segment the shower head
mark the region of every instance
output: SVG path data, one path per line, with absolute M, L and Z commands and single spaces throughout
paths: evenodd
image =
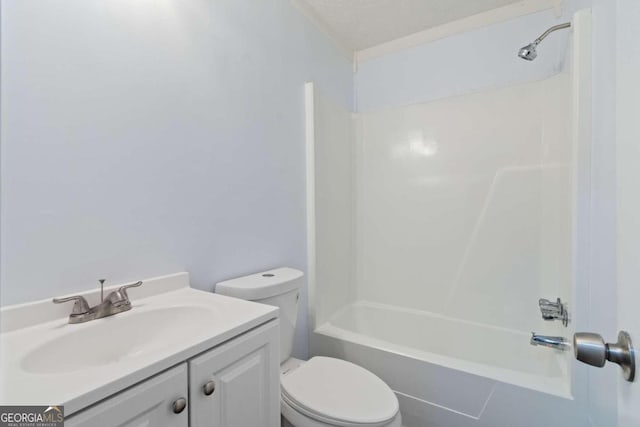
M 518 55 L 521 58 L 529 61 L 533 61 L 537 56 L 536 46 L 537 48 L 538 43 L 535 42 L 523 47 L 519 50 Z
M 567 28 L 571 26 L 571 22 L 560 24 L 552 27 L 548 29 L 539 37 L 533 42 L 523 47 L 519 50 L 518 55 L 521 58 L 529 61 L 533 61 L 537 56 L 537 47 L 543 39 L 547 37 L 550 33 L 560 29 Z

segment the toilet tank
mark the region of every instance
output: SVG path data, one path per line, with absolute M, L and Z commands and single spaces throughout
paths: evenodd
M 304 275 L 300 270 L 284 267 L 220 282 L 216 284 L 215 292 L 222 295 L 229 296 L 275 306 L 280 309 L 279 317 L 280 321 L 280 363 L 291 357 L 297 316 L 297 308 L 300 289 L 302 285 Z

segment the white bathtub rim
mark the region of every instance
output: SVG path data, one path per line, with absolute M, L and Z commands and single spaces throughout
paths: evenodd
M 435 353 L 427 352 L 406 347 L 362 335 L 331 325 L 325 324 L 313 332 L 331 338 L 354 343 L 401 356 L 437 365 L 469 374 L 544 393 L 570 400 L 574 400 L 570 385 L 564 380 L 565 376 L 553 378 L 539 378 L 531 374 L 527 374 L 502 368 L 497 368 L 448 356 L 442 356 Z M 506 377 L 510 374 L 512 378 Z
M 567 399 L 574 400 L 569 371 L 566 364 L 559 360 L 560 376 L 546 377 L 471 361 L 401 345 L 353 331 L 332 324 L 331 320 L 313 330 L 314 333 L 331 338 L 354 343 L 401 356 L 428 363 L 501 382 Z M 396 307 L 383 304 L 359 301 L 344 307 L 331 317 L 334 318 L 354 307 L 362 306 L 395 310 Z M 478 323 L 455 319 L 433 313 L 427 313 L 430 315 L 457 322 L 478 326 Z M 526 336 L 523 332 L 489 325 L 480 325 L 486 327 Z M 400 308 L 402 311 L 422 314 L 426 314 L 424 311 Z M 557 358 L 567 357 L 564 353 L 557 352 Z M 541 351 L 555 351 L 550 349 L 541 349 Z
M 444 314 L 413 308 L 405 307 L 365 300 L 358 300 L 347 305 L 335 312 L 326 323 L 332 324 L 331 320 L 343 315 L 352 308 L 365 307 L 392 311 L 423 316 L 427 316 L 467 325 L 478 326 L 504 332 L 528 336 L 530 332 L 490 324 L 452 317 Z

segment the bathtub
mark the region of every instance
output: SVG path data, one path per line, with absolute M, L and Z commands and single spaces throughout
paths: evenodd
M 557 425 L 582 425 L 583 420 L 576 420 L 576 405 L 571 392 L 571 352 L 529 345 L 530 334 L 522 332 L 450 318 L 432 313 L 375 303 L 361 301 L 346 306 L 313 331 L 311 339 L 311 350 L 313 354 L 342 358 L 358 364 L 372 371 L 388 383 L 398 396 L 405 426 L 410 427 L 441 426 L 522 426 Z M 551 422 L 544 415 L 554 411 Z

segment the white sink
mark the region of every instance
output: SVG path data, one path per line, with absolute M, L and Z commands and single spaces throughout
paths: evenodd
M 21 368 L 30 373 L 51 374 L 66 373 L 100 367 L 119 362 L 125 359 L 144 355 L 151 352 L 177 345 L 194 331 L 211 322 L 212 311 L 201 307 L 179 306 L 139 312 L 130 311 L 125 315 L 116 315 L 79 325 L 65 325 L 69 332 L 50 341 L 44 342 L 27 353 L 21 361 Z

